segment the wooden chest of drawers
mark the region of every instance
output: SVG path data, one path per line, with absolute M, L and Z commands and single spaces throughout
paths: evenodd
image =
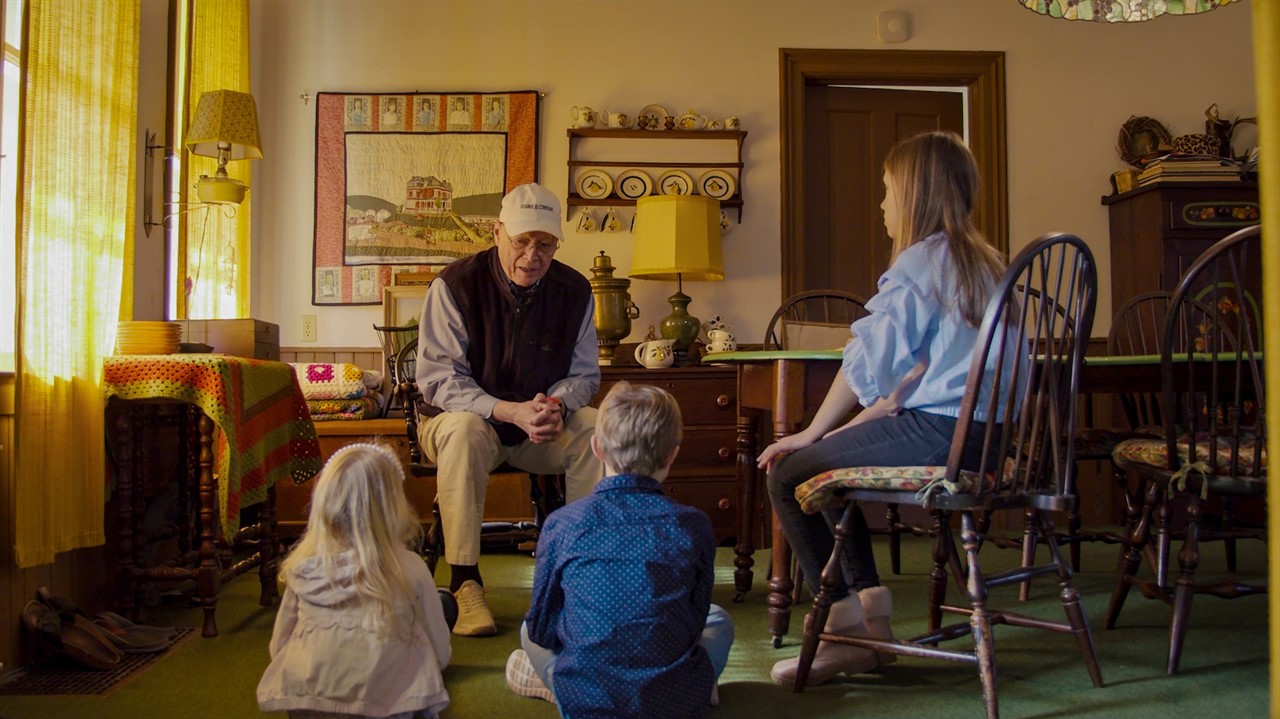
M 668 496 L 703 510 L 711 519 L 717 540 L 722 545 L 732 545 L 736 539 L 739 501 L 736 477 L 736 438 L 737 404 L 736 369 L 732 367 L 698 367 L 651 369 L 640 367 L 602 367 L 602 384 L 594 404 L 598 405 L 613 384 L 622 381 L 655 385 L 673 394 L 681 408 L 684 425 L 684 434 L 680 452 L 670 475 L 663 483 Z

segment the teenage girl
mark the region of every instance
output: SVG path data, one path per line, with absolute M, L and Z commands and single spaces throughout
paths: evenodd
M 971 152 L 953 132 L 929 132 L 907 139 L 891 150 L 884 163 L 884 225 L 893 243 L 891 266 L 878 280 L 876 294 L 865 304 L 870 315 L 852 324 L 852 337 L 843 350 L 842 368 L 809 427 L 764 449 L 758 461 L 769 470 L 767 484 L 772 505 L 812 592 L 816 595 L 822 570 L 833 549 L 834 538 L 825 516 L 804 514 L 794 496 L 795 487 L 823 471 L 846 466 L 908 466 L 945 464 L 956 425 L 977 333 L 988 300 L 1003 271 L 1004 260 L 975 228 L 972 218 L 979 192 L 979 172 Z M 854 588 L 837 587 L 826 630 L 892 639 L 889 622 L 893 602 L 888 589 L 880 585 L 865 518 L 858 512 L 848 553 Z M 870 671 L 880 662 L 871 650 L 825 642 L 820 643 L 809 681 L 818 684 L 838 674 Z M 781 685 L 794 683 L 797 658 L 778 661 L 771 674 Z M 982 431 L 976 431 L 961 466 L 975 468 L 980 461 Z M 838 428 L 841 418 L 859 405 L 871 411 Z
M 450 702 L 440 673 L 451 657 L 450 631 L 437 587 L 423 560 L 408 548 L 421 532 L 419 522 L 403 491 L 404 475 L 400 461 L 389 449 L 371 444 L 352 444 L 333 454 L 316 480 L 307 529 L 281 567 L 286 587 L 270 644 L 271 661 L 256 691 L 262 711 L 287 711 L 291 719 L 323 717 L 390 717 L 397 719 L 438 714 Z

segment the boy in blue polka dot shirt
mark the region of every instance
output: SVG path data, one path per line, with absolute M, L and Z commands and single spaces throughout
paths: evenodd
M 715 539 L 709 519 L 703 512 L 665 497 L 660 484 L 676 458 L 682 433 L 681 412 L 672 395 L 657 387 L 620 382 L 612 388 L 600 406 L 591 450 L 603 461 L 606 476 L 589 496 L 563 507 L 548 518 L 539 540 L 531 605 L 521 629 L 522 649 L 514 650 L 507 664 L 507 685 L 518 694 L 557 702 L 562 716 L 576 719 L 634 717 L 702 717 L 716 700 L 716 680 L 726 665 L 734 631 L 727 611 L 710 603 L 714 575 Z

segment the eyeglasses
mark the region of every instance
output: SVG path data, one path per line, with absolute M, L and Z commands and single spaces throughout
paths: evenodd
M 513 248 L 517 254 L 523 254 L 527 252 L 531 246 L 535 249 L 537 253 L 543 256 L 551 256 L 558 248 L 560 244 L 558 240 L 548 241 L 534 241 L 528 237 L 509 237 Z

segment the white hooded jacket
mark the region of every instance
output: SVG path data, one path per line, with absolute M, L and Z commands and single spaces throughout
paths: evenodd
M 405 636 L 379 637 L 371 626 L 366 626 L 367 613 L 352 582 L 354 571 L 352 552 L 344 552 L 336 558 L 336 576 L 331 579 L 318 558 L 307 559 L 285 578 L 286 588 L 270 644 L 271 662 L 257 688 L 257 700 L 262 711 L 312 710 L 381 717 L 423 710 L 429 715 L 441 712 L 450 702 L 440 673 L 451 657 L 450 635 L 434 581 L 422 559 L 405 548 L 399 550 L 399 560 L 405 576 L 416 595 L 417 607 L 402 607 L 404 613 L 414 612 L 411 631 Z

